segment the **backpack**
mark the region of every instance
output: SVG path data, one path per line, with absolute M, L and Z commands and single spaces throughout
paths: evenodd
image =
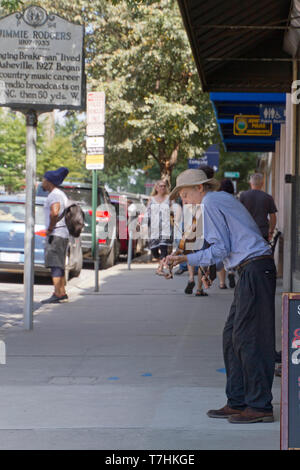
M 69 200 L 67 206 L 64 210 L 62 214 L 59 216 L 58 221 L 65 217 L 65 223 L 70 235 L 76 238 L 78 238 L 80 235 L 84 226 L 85 217 L 84 213 L 79 204 L 74 201 Z

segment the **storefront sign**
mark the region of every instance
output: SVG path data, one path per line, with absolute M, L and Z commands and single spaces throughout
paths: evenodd
M 260 121 L 264 123 L 282 124 L 285 123 L 286 119 L 286 115 L 285 106 L 278 106 L 264 105 L 260 104 Z
M 48 111 L 55 109 L 83 109 L 85 105 L 84 100 L 85 95 L 83 42 L 84 36 L 84 26 L 74 24 L 54 14 L 48 14 L 41 6 L 30 6 L 22 12 L 17 12 L 0 19 L 0 38 L 1 42 L 0 59 L 0 106 L 6 106 L 19 109 L 32 108 L 39 110 Z
M 233 131 L 234 135 L 241 136 L 272 136 L 272 123 L 261 123 L 259 115 L 235 115 L 234 118 L 234 127 Z
M 285 293 L 283 297 L 282 322 L 282 386 L 281 409 L 281 447 L 283 450 L 290 449 L 300 449 L 300 351 L 300 293 Z
M 220 153 L 219 150 L 219 146 L 216 144 L 212 144 L 206 151 L 203 156 L 202 156 L 198 158 L 194 158 L 188 159 L 188 168 L 192 169 L 196 169 L 200 168 L 204 165 L 208 165 L 215 171 L 213 172 L 217 172 L 219 167 L 219 157 Z

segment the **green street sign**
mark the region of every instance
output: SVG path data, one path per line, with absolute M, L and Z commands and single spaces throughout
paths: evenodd
M 224 174 L 225 178 L 238 178 L 240 177 L 240 173 L 238 172 L 225 172 Z

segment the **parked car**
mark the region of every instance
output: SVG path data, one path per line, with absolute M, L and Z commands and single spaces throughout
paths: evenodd
M 107 268 L 113 266 L 119 257 L 119 244 L 116 232 L 116 224 L 115 209 L 110 200 L 108 193 L 102 186 L 98 186 L 97 199 L 96 224 L 96 235 L 98 242 L 99 249 L 100 267 Z M 66 194 L 69 199 L 76 201 L 81 205 L 85 215 L 85 225 L 81 235 L 81 240 L 84 262 L 93 262 L 92 251 L 92 184 L 81 182 L 70 182 L 64 181 L 59 187 Z M 40 182 L 37 188 L 37 196 L 47 197 L 48 193 L 44 191 Z
M 132 221 L 134 225 L 139 223 L 144 214 L 143 205 L 145 208 L 145 200 L 140 195 L 126 192 L 119 193 L 115 192 L 110 192 L 109 195 L 111 201 L 115 206 L 117 217 L 117 233 L 120 244 L 120 254 L 127 255 L 128 253 L 128 230 L 129 216 L 128 209 L 131 204 L 135 204 L 138 210 L 136 211 Z M 144 251 L 147 241 L 140 237 L 136 239 L 133 239 L 132 248 L 132 257 L 142 253 Z
M 11 272 L 24 272 L 24 245 L 25 223 L 25 195 L 11 195 L 9 196 L 0 196 L 0 271 Z M 44 249 L 46 233 L 44 210 L 44 198 L 37 197 L 35 207 L 35 239 L 34 262 L 34 272 L 39 275 L 51 276 L 50 269 L 44 267 Z M 66 279 L 70 275 L 75 276 L 79 276 L 82 266 L 82 252 L 80 239 L 70 238 L 67 251 L 66 262 Z

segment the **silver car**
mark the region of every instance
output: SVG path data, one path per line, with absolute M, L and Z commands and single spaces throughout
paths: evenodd
M 25 224 L 25 196 L 11 195 L 6 196 L 0 196 L 0 271 L 20 273 L 24 271 L 24 246 Z M 50 269 L 44 267 L 44 250 L 46 235 L 46 229 L 44 219 L 44 209 L 43 207 L 45 199 L 37 197 L 35 208 L 35 238 L 34 261 L 34 268 L 35 274 L 49 276 L 51 275 Z M 81 243 L 80 238 L 76 238 L 70 237 L 67 251 L 66 262 L 66 278 L 68 279 L 69 275 L 75 276 L 79 276 L 83 262 Z

